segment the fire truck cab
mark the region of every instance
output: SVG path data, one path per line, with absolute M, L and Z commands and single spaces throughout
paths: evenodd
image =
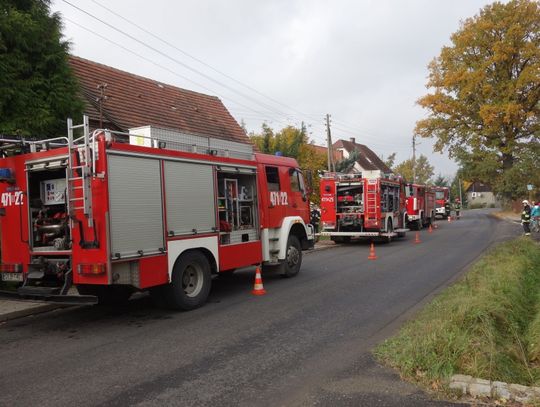
M 407 230 L 404 225 L 404 221 L 406 213 L 404 187 L 401 179 L 391 176 L 386 176 L 379 171 L 367 171 L 360 174 L 350 174 L 328 173 L 323 176 L 320 183 L 322 236 L 329 236 L 335 242 L 347 242 L 354 238 L 380 238 L 389 241 L 394 237 L 403 237 Z
M 102 130 L 90 133 L 87 117 L 82 125 L 73 126 L 68 119 L 68 137 L 36 142 L 5 139 L 1 145 L 5 153 L 0 162 L 0 179 L 2 248 L 1 279 L 17 284 L 16 291 L 2 293 L 20 298 L 69 303 L 117 302 L 128 299 L 135 290 L 147 290 L 160 302 L 175 309 L 192 309 L 204 304 L 210 291 L 212 276 L 253 265 L 272 265 L 289 278 L 300 271 L 303 250 L 313 247 L 314 231 L 309 222 L 309 202 L 303 176 L 295 159 L 253 153 L 251 145 L 181 133 L 149 126 L 135 129 L 128 134 Z M 74 132 L 83 130 L 83 135 L 75 139 Z
M 435 218 L 435 193 L 430 186 L 415 184 L 407 184 L 405 189 L 406 193 L 406 204 L 407 208 L 406 223 L 408 228 L 419 230 L 426 226 L 432 224 Z
M 433 187 L 435 194 L 435 217 L 448 218 L 449 214 L 447 210 L 450 197 L 449 196 L 449 187 Z

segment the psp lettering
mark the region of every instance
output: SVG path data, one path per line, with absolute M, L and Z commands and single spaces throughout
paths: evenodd
M 15 192 L 8 192 L 2 193 L 1 200 L 1 204 L 5 207 L 14 205 L 18 206 L 22 205 L 23 201 L 23 191 L 17 191 Z
M 270 201 L 273 206 L 287 206 L 288 204 L 288 197 L 287 192 L 277 191 L 271 191 L 270 194 Z

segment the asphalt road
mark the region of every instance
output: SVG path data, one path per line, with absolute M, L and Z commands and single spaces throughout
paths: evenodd
M 468 211 L 461 220 L 450 223 L 439 221 L 439 227 L 431 234 L 421 231 L 421 244 L 414 244 L 414 232 L 405 239 L 377 247 L 378 260 L 369 262 L 367 244 L 352 244 L 313 252 L 305 256 L 301 273 L 291 280 L 274 275 L 263 275 L 267 296 L 252 297 L 253 271 L 241 271 L 228 278 L 215 279 L 208 305 L 192 312 L 176 313 L 154 307 L 148 298 L 137 299 L 120 308 L 92 307 L 65 309 L 0 324 L 0 405 L 5 406 L 170 405 L 193 406 L 442 406 L 451 404 L 432 400 L 414 386 L 400 381 L 396 373 L 378 365 L 371 356 L 372 347 L 393 333 L 440 289 L 449 284 L 494 241 L 507 239 L 520 233 L 520 225 L 496 220 L 484 211 Z

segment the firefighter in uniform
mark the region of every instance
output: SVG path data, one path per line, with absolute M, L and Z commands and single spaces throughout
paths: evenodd
M 522 203 L 523 205 L 523 209 L 521 215 L 521 223 L 522 223 L 525 234 L 525 236 L 529 236 L 530 234 L 531 209 L 528 201 L 524 200 Z
M 446 200 L 444 205 L 445 209 L 446 217 L 452 216 L 451 215 L 451 208 L 449 200 Z
M 456 213 L 456 218 L 459 219 L 460 217 L 460 212 L 461 206 L 460 199 L 458 198 L 456 198 L 455 202 L 454 209 Z

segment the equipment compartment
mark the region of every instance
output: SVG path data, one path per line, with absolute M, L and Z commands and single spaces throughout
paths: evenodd
M 69 221 L 67 213 L 66 200 L 66 167 L 54 169 L 28 170 L 28 188 L 31 244 L 34 251 L 56 251 L 69 250 L 71 247 L 69 228 Z

